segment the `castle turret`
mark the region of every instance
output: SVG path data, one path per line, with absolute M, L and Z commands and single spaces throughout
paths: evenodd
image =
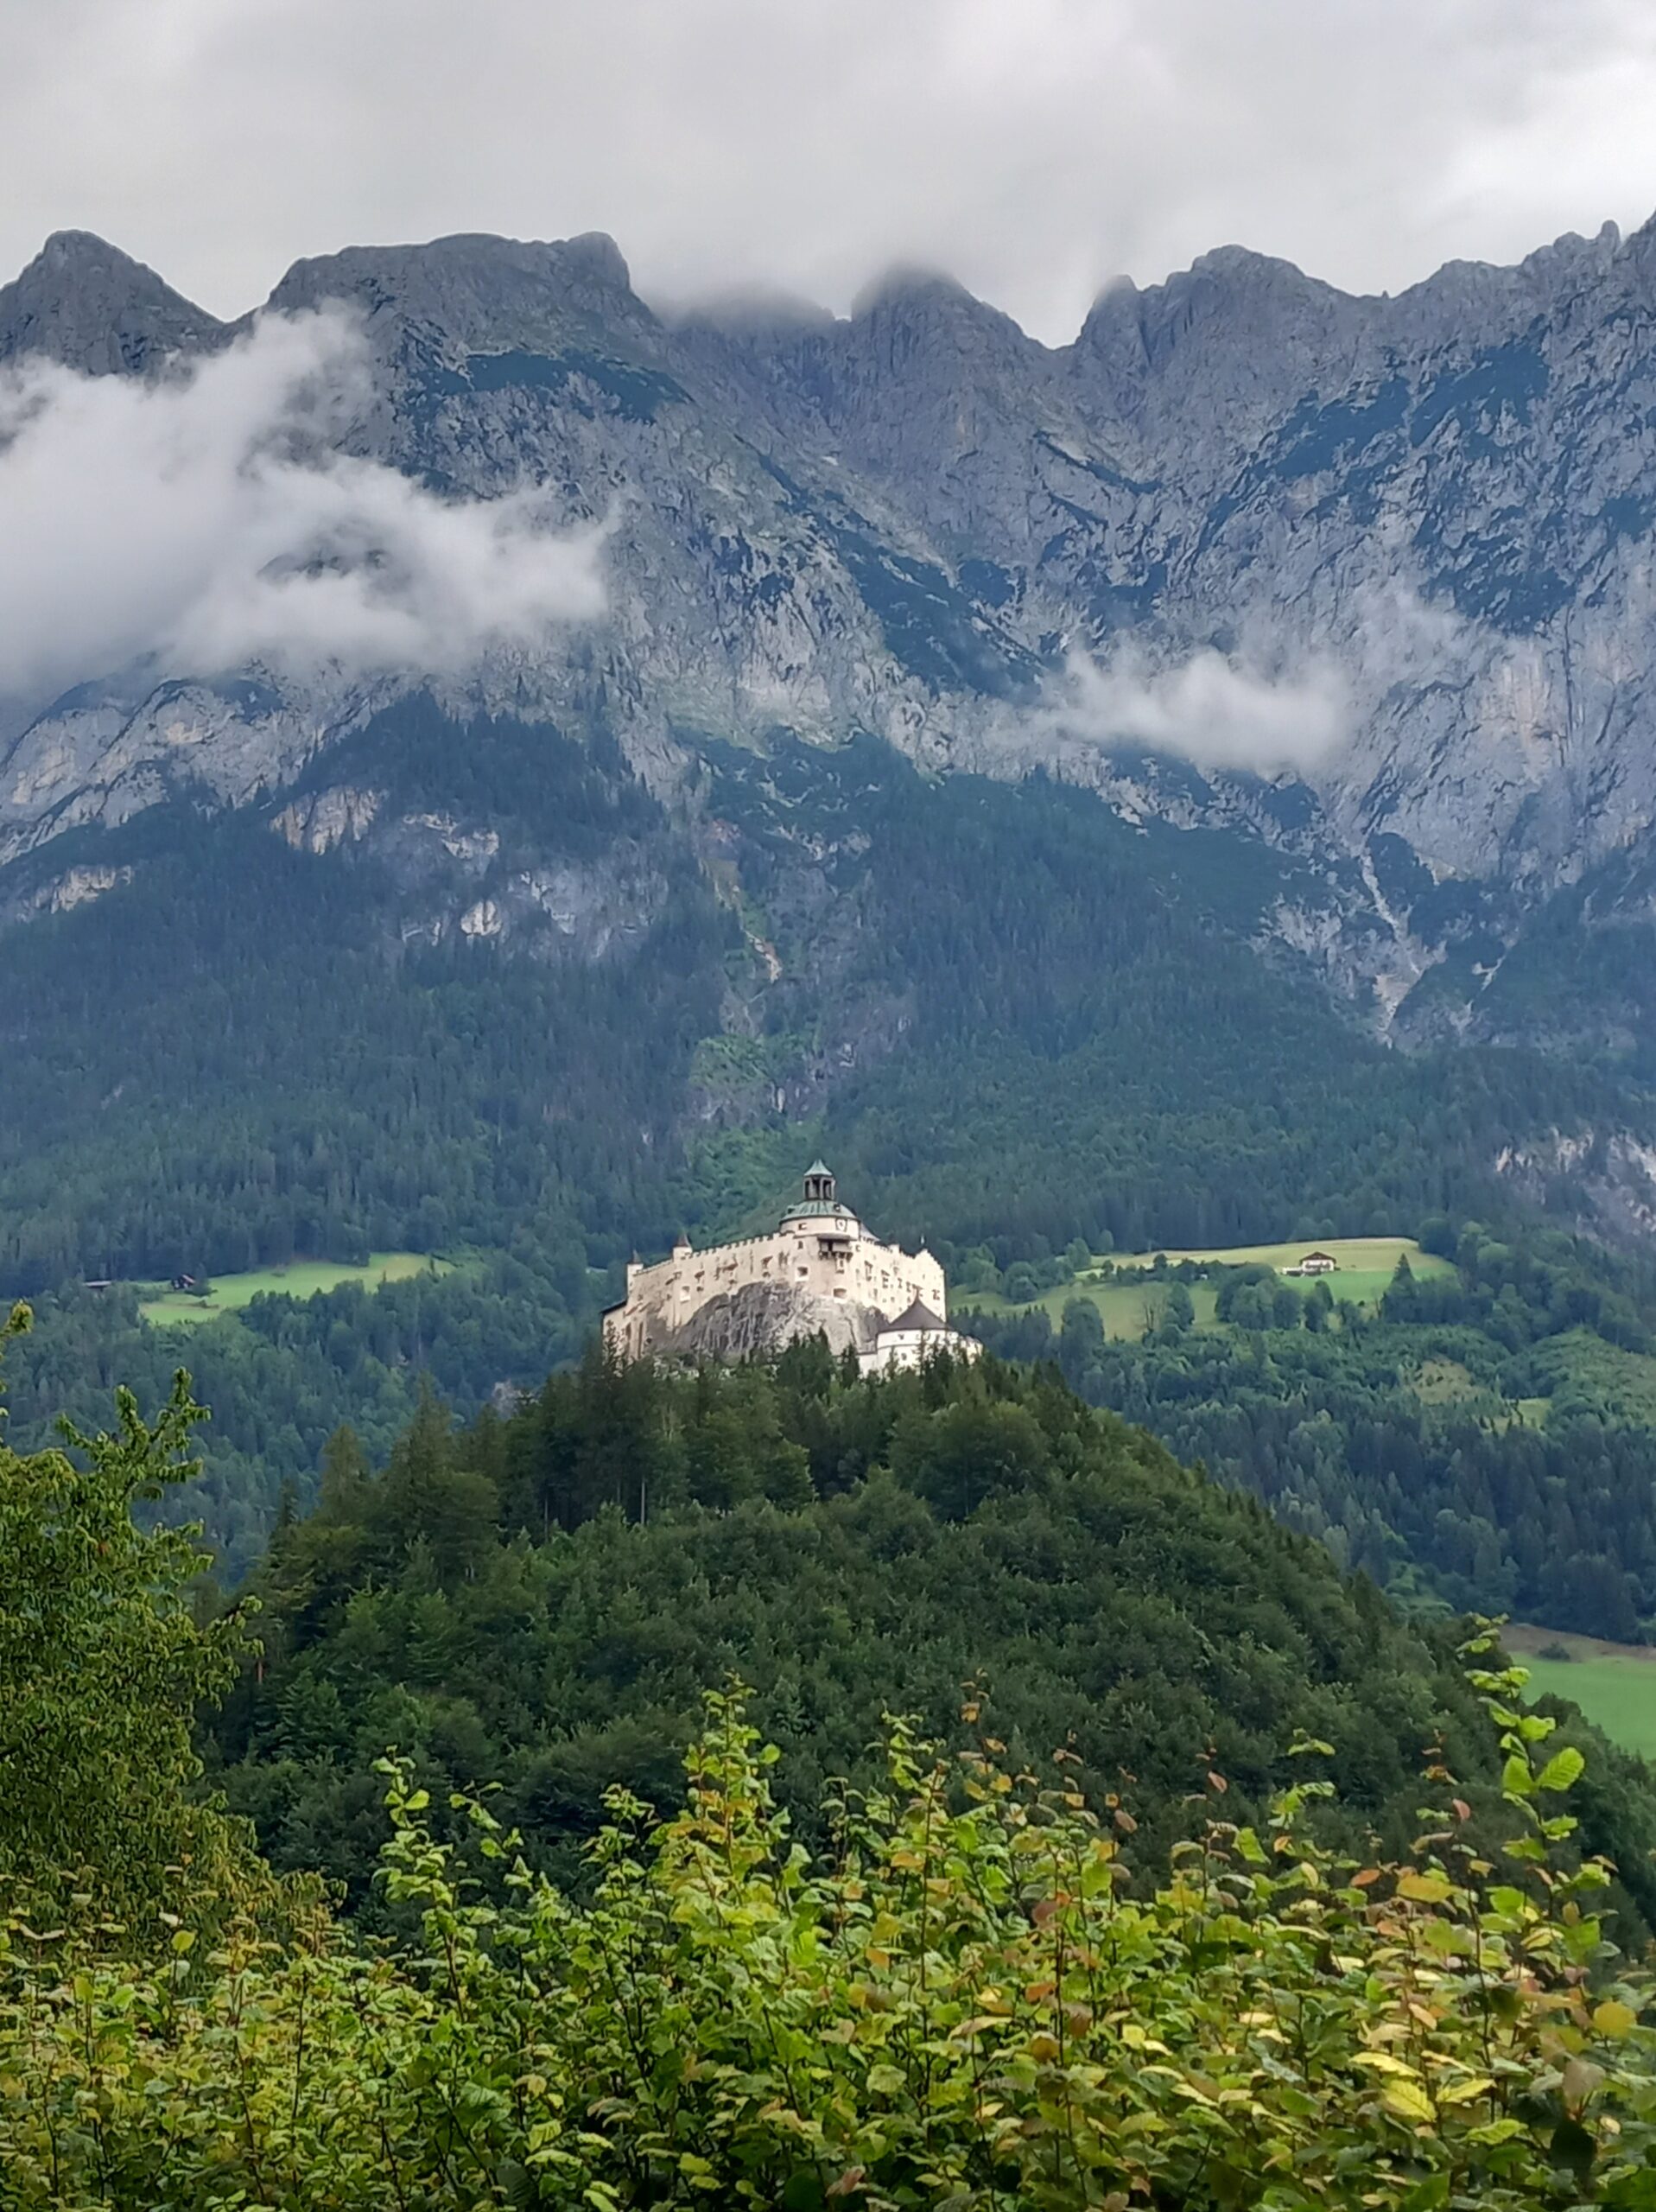
M 815 1233 L 840 1237 L 861 1236 L 861 1226 L 854 1214 L 837 1199 L 835 1176 L 820 1159 L 807 1170 L 803 1179 L 803 1196 L 785 1210 L 778 1225 L 782 1231 Z

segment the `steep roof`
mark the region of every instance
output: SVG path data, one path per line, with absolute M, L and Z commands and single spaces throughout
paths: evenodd
M 948 1325 L 917 1297 L 908 1308 L 895 1319 L 885 1325 L 880 1334 L 917 1331 L 945 1332 Z

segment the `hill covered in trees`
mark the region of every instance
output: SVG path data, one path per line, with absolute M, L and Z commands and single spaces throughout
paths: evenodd
M 1354 1304 L 1340 1275 L 1305 1295 L 1262 1268 L 1179 1262 L 1119 1270 L 1075 1237 L 1061 1255 L 1042 1236 L 949 1245 L 957 1317 L 1007 1357 L 1056 1360 L 1073 1389 L 1158 1434 L 1177 1457 L 1261 1499 L 1281 1522 L 1323 1540 L 1341 1565 L 1360 1567 L 1412 1610 L 1503 1611 L 1559 1628 L 1638 1640 L 1656 1615 L 1656 1291 L 1646 1266 L 1559 1230 L 1456 1221 L 1424 1219 L 1437 1274 L 1404 1273 L 1374 1305 Z M 59 1405 L 92 1425 L 113 1378 L 124 1374 L 153 1402 L 186 1358 L 213 1410 L 202 1480 L 167 1510 L 202 1516 L 222 1580 L 234 1583 L 256 1563 L 282 1501 L 301 1510 L 314 1500 L 327 1437 L 348 1422 L 378 1465 L 413 1415 L 423 1373 L 448 1402 L 469 1413 L 502 1378 L 518 1382 L 580 1355 L 583 1331 L 574 1319 L 595 1278 L 549 1260 L 526 1230 L 511 1250 L 368 1293 L 356 1285 L 311 1300 L 263 1295 L 232 1319 L 187 1330 L 141 1325 L 136 1293 L 70 1291 L 48 1304 L 14 1357 L 14 1429 L 20 1440 L 44 1440 Z M 989 1289 L 1042 1302 L 1020 1309 L 980 1302 Z M 738 1179 L 765 1192 L 761 1147 Z
M 779 1752 L 772 1780 L 808 1837 L 834 1776 L 862 1777 L 886 1711 L 904 1710 L 925 1732 L 952 1740 L 968 1684 L 987 1727 L 1025 1764 L 1063 1745 L 1091 1803 L 1127 1796 L 1147 1864 L 1177 1834 L 1185 1798 L 1216 1765 L 1239 1807 L 1258 1810 L 1291 1774 L 1284 1751 L 1297 1728 L 1336 1745 L 1332 1770 L 1351 1817 L 1399 1846 L 1412 1831 L 1420 1747 L 1442 1737 L 1472 1790 L 1495 1779 L 1447 1637 L 1404 1627 L 1369 1583 L 1343 1579 L 1320 1543 L 1278 1529 L 1258 1504 L 1184 1471 L 1146 1434 L 1084 1408 L 1058 1378 L 988 1362 L 865 1382 L 810 1344 L 764 1366 L 676 1375 L 644 1364 L 614 1369 L 595 1353 L 513 1416 L 457 1430 L 430 1401 L 377 1475 L 346 1435 L 335 1440 L 317 1509 L 280 1527 L 253 1581 L 265 1656 L 229 1697 L 213 1737 L 215 1772 L 278 1866 L 320 1868 L 365 1899 L 382 1792 L 374 1764 L 390 1742 L 415 1756 L 435 1799 L 492 1782 L 534 1862 L 570 1878 L 615 1781 L 659 1803 L 671 1798 L 703 1689 L 737 1672 L 753 1687 L 753 1718 Z M 1656 1923 L 1656 1810 L 1637 1764 L 1606 1750 L 1596 1758 L 1598 1835 Z
M 181 1472 L 194 1415 L 182 1387 L 152 1426 L 127 1395 L 115 1433 L 0 1464 L 0 2192 L 22 2212 L 205 2212 L 232 2202 L 305 2212 L 734 2205 L 987 2212 L 1475 2204 L 1508 2212 L 1646 2207 L 1656 2148 L 1656 1981 L 1634 1961 L 1639 1912 L 1593 1846 L 1617 1832 L 1629 1885 L 1653 1808 L 1644 1770 L 1598 1773 L 1550 1715 L 1526 1712 L 1485 1634 L 1460 1653 L 1421 1640 L 1310 1545 L 1044 1378 L 994 1364 L 862 1384 L 807 1347 L 776 1370 L 669 1378 L 591 1365 L 515 1419 L 455 1436 L 430 1404 L 378 1478 L 339 1440 L 318 1513 L 283 1526 L 262 1580 L 271 1609 L 262 1659 L 248 1614 L 193 1604 L 189 1541 L 134 1527 L 130 1508 Z M 269 1713 L 333 1737 L 308 1757 L 350 1769 L 345 1730 L 401 1745 L 368 1770 L 347 1921 L 300 1874 L 277 1878 L 200 1785 L 190 1737 L 240 1671 L 219 1728 L 247 1743 Z M 524 1726 L 498 1728 L 507 1789 L 463 1782 L 429 1723 L 482 1712 L 487 1675 L 551 1747 L 581 1724 L 564 1703 L 583 1673 L 612 1717 L 593 1760 L 684 1738 L 661 1821 L 625 1785 L 520 1839 L 510 1827 Z M 815 1764 L 798 1724 L 765 1745 L 740 1691 L 679 1692 L 726 1653 L 747 1660 L 773 1718 L 816 1698 Z M 947 1691 L 946 1745 L 906 1719 Z M 962 1691 L 945 1682 L 964 1656 L 995 1678 Z M 1323 1720 L 1349 1724 L 1343 1748 L 1304 1732 Z M 536 1634 L 546 1626 L 581 1664 L 565 1671 Z M 536 1578 L 584 1560 L 584 1586 Z M 833 1582 L 815 1579 L 837 1517 Z M 1142 1774 L 1107 1764 L 1136 1745 Z

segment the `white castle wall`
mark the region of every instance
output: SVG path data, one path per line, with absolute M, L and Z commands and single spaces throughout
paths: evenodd
M 942 1319 L 946 1318 L 944 1275 L 941 1263 L 926 1250 L 911 1255 L 871 1237 L 855 1219 L 843 1216 L 820 1227 L 806 1220 L 770 1234 L 696 1250 L 686 1243 L 659 1263 L 628 1266 L 626 1301 L 604 1316 L 605 1341 L 620 1357 L 637 1357 L 657 1346 L 711 1298 L 761 1282 L 793 1285 L 812 1294 L 874 1308 L 891 1319 L 918 1298 Z
M 873 1345 L 859 1351 L 860 1373 L 866 1376 L 918 1370 L 930 1358 L 945 1351 L 955 1358 L 974 1361 L 982 1355 L 982 1343 L 945 1328 L 935 1329 L 881 1330 Z

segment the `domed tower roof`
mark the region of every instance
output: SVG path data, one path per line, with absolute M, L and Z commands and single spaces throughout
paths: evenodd
M 856 1215 L 837 1200 L 834 1175 L 819 1158 L 804 1174 L 803 1198 L 786 1209 L 780 1218 L 779 1228 L 807 1227 L 855 1234 L 861 1229 Z

